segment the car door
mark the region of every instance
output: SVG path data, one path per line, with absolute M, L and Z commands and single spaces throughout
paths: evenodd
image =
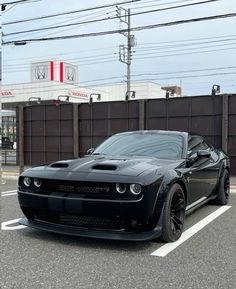
M 217 180 L 218 172 L 218 168 L 217 163 L 213 158 L 214 151 L 213 147 L 209 146 L 204 140 L 201 136 L 191 136 L 190 134 L 188 144 L 188 159 L 196 159 L 189 168 L 189 172 L 186 172 L 186 177 L 188 184 L 189 193 L 189 197 L 188 204 L 191 204 L 203 201 L 205 199 L 210 195 L 216 184 Z M 197 152 L 200 150 L 208 150 L 211 156 L 207 158 L 197 158 Z

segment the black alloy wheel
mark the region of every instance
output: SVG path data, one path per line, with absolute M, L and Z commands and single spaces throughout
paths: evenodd
M 224 191 L 226 202 L 228 203 L 229 198 L 230 194 L 230 182 L 229 177 L 228 175 L 226 179 L 225 177 L 224 184 Z
M 222 175 L 219 185 L 216 200 L 215 198 L 213 202 L 217 205 L 225 205 L 228 203 L 230 195 L 230 178 L 229 173 L 226 169 Z
M 163 208 L 162 233 L 161 239 L 166 242 L 171 242 L 175 241 L 179 239 L 183 231 L 185 215 L 185 210 L 186 204 L 184 192 L 179 184 L 174 184 L 170 189 L 165 200 Z

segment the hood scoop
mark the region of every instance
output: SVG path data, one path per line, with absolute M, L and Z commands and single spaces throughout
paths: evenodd
M 55 168 L 65 168 L 69 166 L 68 163 L 57 162 L 52 164 L 51 163 L 50 167 Z
M 91 168 L 95 170 L 111 171 L 115 171 L 117 168 L 117 166 L 108 164 L 99 164 L 95 165 Z

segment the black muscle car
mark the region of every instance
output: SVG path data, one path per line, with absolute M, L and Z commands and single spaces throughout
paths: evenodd
M 159 238 L 165 241 L 176 241 L 181 235 L 183 230 L 185 215 L 207 202 L 211 201 L 219 205 L 225 205 L 229 198 L 229 159 L 227 155 L 206 142 L 202 136 L 184 132 L 164 131 L 135 131 L 117 134 L 109 138 L 95 149 L 90 149 L 84 158 L 55 162 L 48 165 L 36 167 L 25 171 L 19 178 L 18 197 L 21 208 L 26 218 L 21 219 L 20 223 L 27 226 L 48 231 L 72 235 L 87 237 L 141 241 Z

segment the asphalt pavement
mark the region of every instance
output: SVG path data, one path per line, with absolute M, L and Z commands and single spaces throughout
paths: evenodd
M 72 237 L 49 233 L 19 226 L 17 220 L 23 216 L 18 204 L 16 192 L 16 180 L 10 178 L 5 180 L 5 184 L 1 186 L 1 250 L 0 289 L 43 289 L 106 288 L 172 289 L 173 288 L 202 289 L 206 288 L 213 289 L 235 289 L 236 279 L 236 228 L 235 224 L 236 216 L 236 193 L 233 188 L 228 208 L 211 205 L 206 205 L 186 218 L 185 233 L 190 236 L 188 232 L 196 230 L 195 226 L 199 224 L 223 208 L 224 212 L 216 218 L 173 249 L 165 257 L 151 255 L 158 250 L 163 251 L 166 245 L 160 242 L 129 242 L 100 240 Z

